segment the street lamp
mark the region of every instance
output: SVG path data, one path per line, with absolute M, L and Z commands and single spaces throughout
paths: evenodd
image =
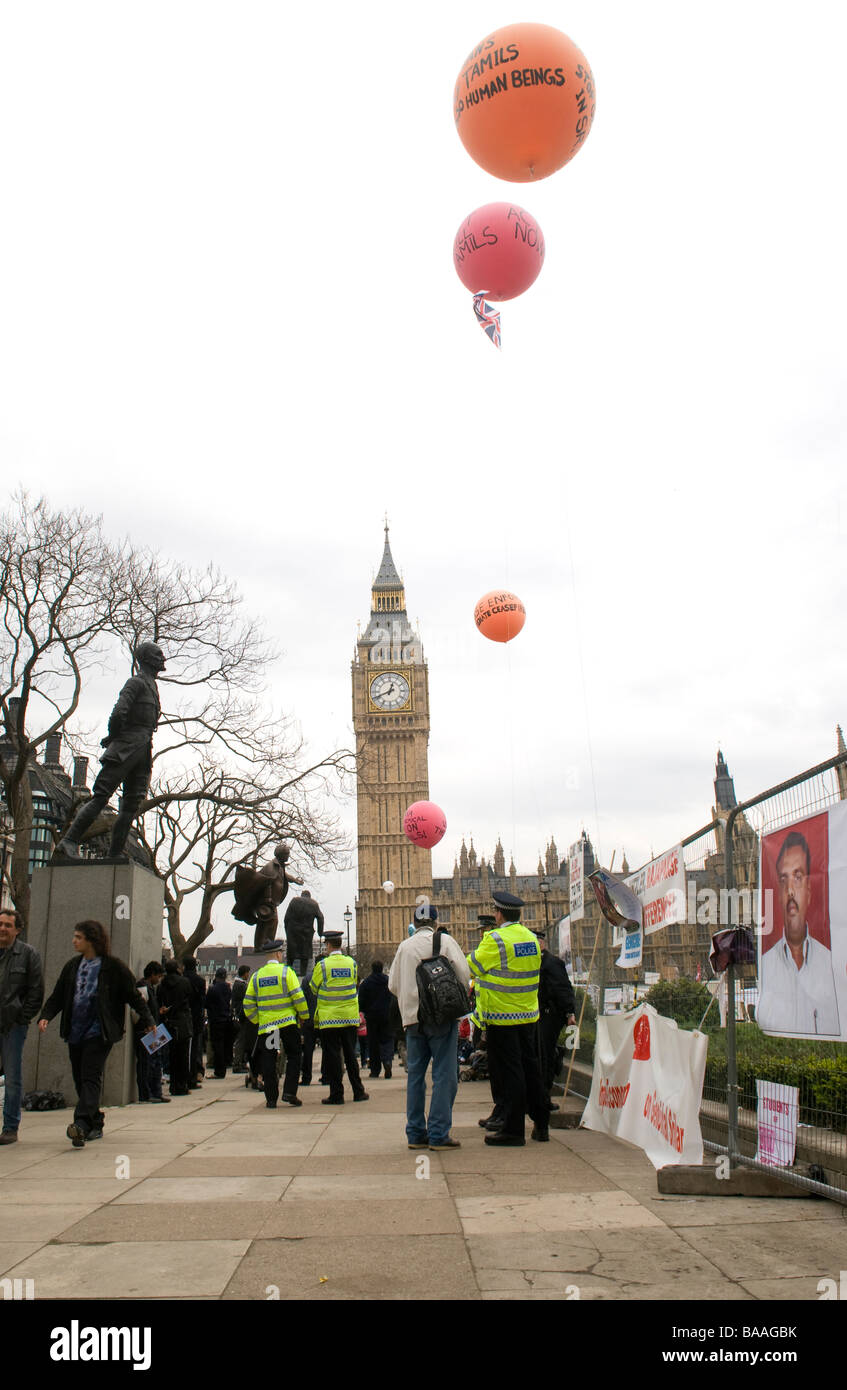
M 346 946 L 347 952 L 349 955 L 350 943 L 350 926 L 352 919 L 352 913 L 348 904 L 343 915 L 346 926 Z
M 545 930 L 549 928 L 549 895 L 551 891 L 551 884 L 544 877 L 539 883 L 539 891 L 542 892 L 545 912 Z

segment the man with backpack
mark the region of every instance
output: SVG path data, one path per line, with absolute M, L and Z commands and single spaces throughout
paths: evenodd
M 437 909 L 426 901 L 415 910 L 414 934 L 399 945 L 389 972 L 389 990 L 397 998 L 405 1031 L 407 1054 L 407 1140 L 409 1149 L 453 1150 L 461 1145 L 451 1137 L 452 1109 L 458 1086 L 457 1063 L 459 1018 L 471 1008 L 466 994 L 471 974 L 461 949 L 448 934 L 436 930 Z M 426 1115 L 426 1072 L 432 1060 L 432 1092 L 428 1119 Z

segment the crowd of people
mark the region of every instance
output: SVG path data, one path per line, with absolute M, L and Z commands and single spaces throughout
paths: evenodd
M 60 1034 L 68 1047 L 77 1100 L 67 1135 L 77 1148 L 103 1135 L 102 1087 L 107 1055 L 123 1035 L 126 1006 L 132 1011 L 138 1103 L 164 1104 L 230 1072 L 244 1075 L 246 1086 L 263 1091 L 266 1107 L 301 1106 L 298 1089 L 312 1084 L 316 1044 L 321 1050 L 320 1082 L 329 1088 L 323 1105 L 343 1105 L 345 1072 L 354 1103 L 368 1100 L 359 1063 L 372 1079 L 391 1078 L 397 1058 L 406 1071 L 406 1133 L 408 1148 L 454 1149 L 461 1145 L 450 1133 L 461 1059 L 485 1059 L 473 1074 L 487 1074 L 492 1092 L 492 1113 L 480 1123 L 491 1146 L 523 1145 L 527 1113 L 533 1122 L 532 1140 L 547 1141 L 560 1032 L 574 1020 L 574 997 L 564 964 L 546 949 L 544 930 L 521 924 L 522 901 L 510 893 L 494 893 L 494 910 L 480 943 L 467 957 L 439 922 L 436 907 L 423 902 L 387 973 L 379 958 L 360 982 L 355 961 L 342 950 L 342 933 L 325 930 L 322 954 L 302 978 L 290 963 L 290 942 L 275 939 L 261 948 L 266 960 L 256 971 L 241 965 L 231 985 L 223 968 L 207 988 L 194 957 L 150 961 L 137 981 L 124 963 L 111 954 L 107 930 L 93 919 L 77 923 L 72 937 L 73 952 L 46 1000 L 39 954 L 21 939 L 22 918 L 12 910 L 0 910 L 0 1037 L 6 1082 L 1 1144 L 16 1142 L 21 1118 L 23 1046 L 28 1026 L 37 1018 L 41 1033 L 60 1014 Z M 468 1003 L 467 1015 L 434 1020 L 422 1011 L 418 967 L 436 954 Z M 428 1113 L 425 1094 L 431 1064 L 431 1090 Z

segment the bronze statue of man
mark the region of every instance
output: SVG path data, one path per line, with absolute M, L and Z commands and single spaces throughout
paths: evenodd
M 234 895 L 236 901 L 231 913 L 237 920 L 256 926 L 253 949 L 258 951 L 266 941 L 274 941 L 278 924 L 278 908 L 287 895 L 289 883 L 303 883 L 287 871 L 287 861 L 290 855 L 290 849 L 284 842 L 275 847 L 274 857 L 258 871 L 244 866 L 238 866 L 235 871 Z
M 56 855 L 76 859 L 85 832 L 104 808 L 119 785 L 123 787 L 119 811 L 113 826 L 109 854 L 111 858 L 121 856 L 124 852 L 130 829 L 148 792 L 152 771 L 152 741 L 161 710 L 156 680 L 160 672 L 165 669 L 165 659 L 161 648 L 155 642 L 145 641 L 134 652 L 135 674 L 125 683 L 109 718 L 107 735 L 100 743 L 105 750 L 100 759 L 102 767 L 93 785 L 91 796 L 78 812 L 56 849 Z

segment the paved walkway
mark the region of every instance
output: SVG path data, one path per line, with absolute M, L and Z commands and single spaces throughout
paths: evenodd
M 488 1088 L 479 1082 L 460 1085 L 453 1132 L 463 1148 L 448 1154 L 409 1152 L 404 1137 L 405 1074 L 371 1083 L 369 1103 L 322 1108 L 325 1087 L 302 1089 L 303 1108 L 267 1111 L 261 1095 L 245 1090 L 242 1077 L 206 1081 L 202 1089 L 167 1106 L 136 1105 L 108 1111 L 105 1139 L 76 1151 L 64 1135 L 71 1111 L 24 1115 L 19 1144 L 0 1149 L 0 1277 L 33 1279 L 35 1298 L 268 1299 L 277 1288 L 281 1299 L 619 1300 L 624 1299 L 758 1300 L 818 1298 L 817 1282 L 837 1276 L 847 1261 L 847 1211 L 818 1199 L 683 1198 L 658 1196 L 654 1169 L 639 1150 L 587 1131 L 551 1131 L 551 1143 L 504 1150 L 486 1148 L 476 1120 L 488 1112 Z

